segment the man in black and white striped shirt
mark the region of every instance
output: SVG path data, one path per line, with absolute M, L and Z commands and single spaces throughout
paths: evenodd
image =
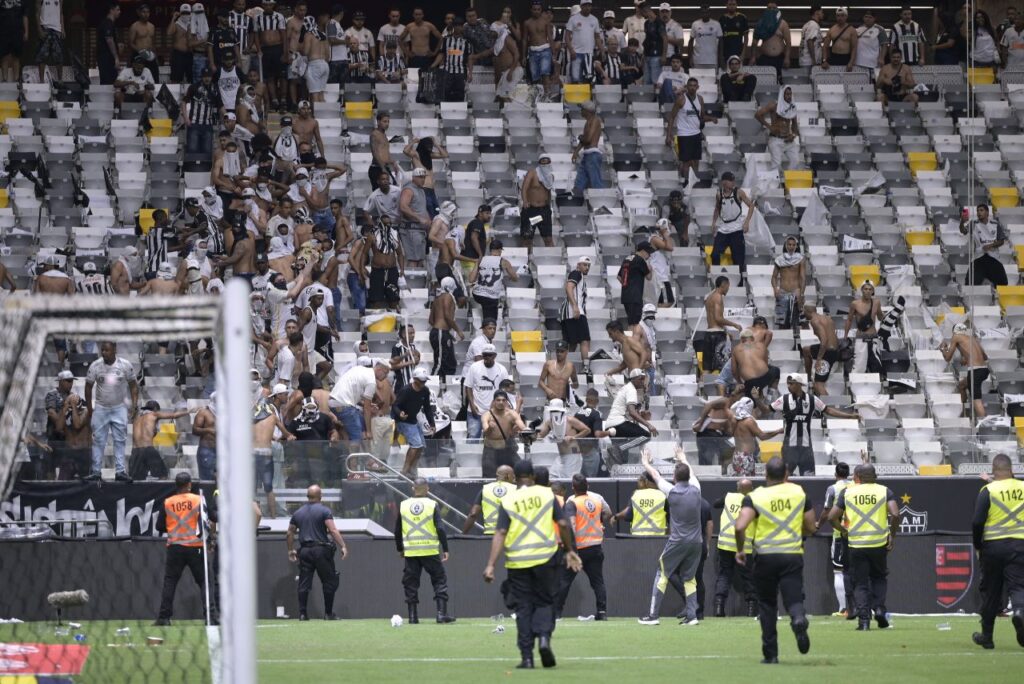
M 252 19 L 246 12 L 246 0 L 234 0 L 233 8 L 228 17 L 228 24 L 235 33 L 239 52 L 241 56 L 239 66 L 246 72 L 250 67 L 249 62 L 254 58 L 259 49 L 258 36 L 254 29 L 254 23 Z
M 285 79 L 287 75 L 287 65 L 284 61 L 283 47 L 286 39 L 286 21 L 283 15 L 275 10 L 276 0 L 261 0 L 263 13 L 254 19 L 254 29 L 257 33 L 262 56 L 262 79 L 266 84 L 271 107 L 279 111 L 282 107 L 281 99 L 286 96 Z
M 788 393 L 781 396 L 770 405 L 773 411 L 782 411 L 784 423 L 784 438 L 782 450 L 782 457 L 790 475 L 799 467 L 800 475 L 813 475 L 815 471 L 815 464 L 811 430 L 812 420 L 817 412 L 837 418 L 856 419 L 857 413 L 844 412 L 831 406 L 826 406 L 822 400 L 813 394 L 806 391 L 807 383 L 805 376 L 794 373 L 787 376 L 787 385 Z
M 166 210 L 158 209 L 153 212 L 154 224 L 145 235 L 145 278 L 149 280 L 155 278 L 161 263 L 168 261 L 168 252 L 176 251 L 177 247 L 172 245 L 176 240 L 174 231 L 170 224 Z M 136 235 L 143 235 L 141 228 L 137 222 L 136 227 Z
M 203 67 L 200 81 L 189 86 L 182 102 L 188 106 L 183 109 L 187 130 L 186 153 L 197 153 L 212 154 L 214 135 L 214 128 L 220 119 L 221 101 L 219 88 L 213 84 L 211 70 L 207 67 Z
M 561 324 L 563 339 L 567 344 L 569 352 L 575 352 L 577 346 L 580 346 L 584 372 L 588 372 L 591 336 L 587 316 L 587 292 L 586 277 L 590 270 L 591 260 L 589 256 L 582 256 L 577 260 L 576 268 L 569 272 L 564 288 L 565 296 L 559 312 L 559 319 Z
M 909 66 L 924 65 L 924 49 L 926 42 L 924 33 L 919 24 L 912 19 L 912 10 L 908 7 L 904 7 L 901 12 L 901 21 L 895 24 L 891 32 L 889 43 L 890 49 L 899 49 L 902 53 L 904 63 Z
M 103 295 L 114 294 L 113 290 L 110 285 L 107 276 L 99 272 L 95 262 L 85 262 L 82 267 L 82 276 L 75 279 L 76 292 L 80 294 Z
M 465 84 L 472 81 L 472 67 L 476 57 L 472 52 L 472 47 L 469 42 L 464 36 L 463 32 L 465 21 L 462 17 L 455 17 L 453 24 L 453 32 L 443 40 L 432 68 L 440 67 L 442 74 L 442 100 L 450 102 L 465 101 Z
M 387 43 L 385 49 L 385 53 L 378 58 L 377 65 L 377 82 L 395 84 L 404 82 L 407 70 L 406 63 L 402 55 L 398 52 L 397 47 L 394 43 Z

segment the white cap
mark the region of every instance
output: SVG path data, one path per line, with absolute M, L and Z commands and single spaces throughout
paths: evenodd
M 666 218 L 661 218 L 656 223 L 656 227 L 661 228 L 667 228 L 665 229 L 671 228 L 671 222 Z
M 308 177 L 309 175 L 309 170 L 304 167 L 299 167 L 295 172 L 296 177 L 300 176 L 304 176 Z
M 412 375 L 412 379 L 427 382 L 430 376 L 429 373 L 424 367 L 418 367 L 413 370 Z
M 616 15 L 615 14 L 614 10 L 606 10 L 603 14 L 603 18 L 612 18 L 614 19 Z
M 657 311 L 657 306 L 652 303 L 648 303 L 643 306 L 642 312 L 645 317 L 649 314 L 652 316 L 656 315 Z
M 236 121 L 237 119 L 236 115 L 232 112 L 229 112 L 225 113 L 224 118 L 230 121 Z
M 671 7 L 670 3 L 666 2 L 662 2 L 658 7 L 659 11 L 671 11 Z
M 256 193 L 255 189 L 251 187 L 247 187 L 243 190 L 242 195 L 244 197 L 255 197 Z
M 71 371 L 67 370 L 61 370 L 57 375 L 57 380 L 74 380 L 74 375 Z
M 961 322 L 954 325 L 952 329 L 953 334 L 966 334 L 968 331 L 968 327 L 965 322 Z
M 323 292 L 318 288 L 311 285 L 306 288 L 304 292 L 305 296 L 310 299 L 316 296 L 323 296 Z
M 188 3 L 184 3 L 180 6 L 179 11 L 179 13 L 191 13 L 192 9 L 191 5 Z
M 582 256 L 580 257 L 579 257 L 576 263 L 579 264 L 586 264 L 590 265 L 592 262 L 591 258 L 588 256 Z
M 635 368 L 630 370 L 627 376 L 627 380 L 631 380 L 645 376 L 644 370 L 639 368 Z
M 807 387 L 807 381 L 806 377 L 802 374 L 796 373 L 792 373 L 787 376 L 787 382 L 795 382 L 803 386 Z
M 481 350 L 481 355 L 497 355 L 497 350 L 495 345 L 489 343 L 484 345 Z
M 549 402 L 547 407 L 549 411 L 556 412 L 564 412 L 565 408 L 564 401 L 556 398 L 549 401 Z
M 276 396 L 290 392 L 288 388 L 284 383 L 278 383 L 273 386 L 272 391 L 270 396 Z
M 367 356 L 359 356 L 356 361 L 356 365 L 364 367 L 370 367 L 373 365 L 373 361 L 371 357 Z
M 590 4 L 592 4 L 592 0 L 580 0 L 580 6 Z
M 98 268 L 94 262 L 89 261 L 84 263 L 82 267 L 83 273 L 88 273 L 97 272 Z
M 457 289 L 457 283 L 455 279 L 449 276 L 447 276 L 441 279 L 440 286 L 443 291 L 451 293 Z

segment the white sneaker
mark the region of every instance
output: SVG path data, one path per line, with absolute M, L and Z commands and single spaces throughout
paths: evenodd
M 699 620 L 695 618 L 691 619 L 685 618 L 679 622 L 679 625 L 684 626 L 696 626 L 700 624 Z

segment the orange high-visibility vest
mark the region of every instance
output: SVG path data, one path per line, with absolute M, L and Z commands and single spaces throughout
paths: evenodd
M 555 535 L 559 548 L 563 548 L 563 544 L 561 534 L 559 530 L 559 526 L 557 521 L 553 520 L 552 522 Z M 560 507 L 564 507 L 565 503 L 565 497 L 561 495 L 554 495 L 554 496 Z
M 201 547 L 203 543 L 201 537 L 201 497 L 196 494 L 187 493 L 175 495 L 167 498 L 164 503 L 167 534 L 167 546 L 176 545 L 190 547 Z
M 576 507 L 574 519 L 575 524 L 574 529 L 577 548 L 585 548 L 602 543 L 604 536 L 603 524 L 601 518 L 603 508 L 601 500 L 588 493 L 572 497 Z

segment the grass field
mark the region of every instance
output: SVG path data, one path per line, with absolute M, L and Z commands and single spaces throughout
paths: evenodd
M 854 632 L 852 622 L 822 617 L 811 618 L 812 652 L 799 656 L 787 622 L 780 622 L 780 665 L 760 666 L 759 631 L 754 619 L 708 620 L 696 627 L 680 627 L 670 618 L 657 627 L 642 627 L 631 619 L 614 619 L 604 624 L 566 619 L 558 625 L 553 643 L 559 666 L 553 670 L 527 672 L 516 671 L 515 624 L 506 618 L 504 634 L 493 633 L 497 623 L 486 619 L 469 619 L 444 627 L 431 622 L 392 629 L 387 619 L 328 622 L 262 621 L 258 629 L 259 681 L 265 684 L 339 682 L 413 682 L 476 683 L 508 678 L 547 682 L 573 677 L 591 682 L 665 681 L 682 676 L 694 681 L 721 681 L 811 683 L 852 680 L 874 684 L 1021 682 L 1024 678 L 1024 651 L 1016 643 L 1008 619 L 997 622 L 995 651 L 984 651 L 970 642 L 970 633 L 978 628 L 976 618 L 954 617 L 896 617 L 893 631 Z M 108 683 L 209 682 L 205 629 L 198 623 L 177 623 L 173 628 L 153 628 L 148 623 L 92 622 L 75 631 L 84 633 L 93 649 L 79 682 Z M 0 626 L 0 642 L 75 643 L 72 637 L 55 637 L 53 625 L 33 624 Z M 132 647 L 114 635 L 116 628 L 130 627 Z M 164 637 L 164 645 L 155 648 L 142 645 L 150 634 Z M 949 631 L 939 631 L 939 624 L 949 624 Z

